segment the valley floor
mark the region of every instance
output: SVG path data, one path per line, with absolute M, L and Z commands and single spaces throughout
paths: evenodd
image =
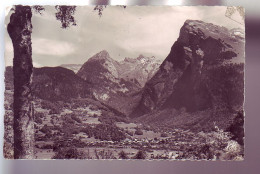
M 91 99 L 77 100 L 67 102 L 51 102 L 39 99 L 34 99 L 35 117 L 35 158 L 38 159 L 128 159 L 183 159 L 196 160 L 200 159 L 213 160 L 219 159 L 236 160 L 243 160 L 243 148 L 235 141 L 231 140 L 229 134 L 217 128 L 212 132 L 203 132 L 195 133 L 189 130 L 173 129 L 167 131 L 153 128 L 147 125 L 131 121 L 130 119 L 119 117 L 110 110 L 99 103 Z M 5 149 L 5 158 L 12 158 L 12 151 L 10 150 L 12 146 L 12 109 L 11 105 L 12 101 L 12 91 L 6 89 L 5 96 Z

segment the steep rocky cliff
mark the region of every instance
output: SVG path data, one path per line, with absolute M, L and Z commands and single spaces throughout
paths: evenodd
M 142 92 L 142 98 L 139 104 L 132 113 L 130 117 L 138 117 L 147 114 L 156 113 L 154 112 L 170 109 L 179 110 L 181 109 L 188 113 L 194 113 L 208 110 L 216 112 L 222 110 L 230 113 L 243 106 L 244 96 L 244 42 L 243 33 L 240 29 L 229 30 L 226 28 L 207 23 L 201 21 L 187 20 L 180 30 L 180 34 L 178 39 L 173 45 L 169 54 L 161 65 L 157 72 L 146 84 Z M 158 115 L 155 120 L 160 120 Z M 146 121 L 151 118 L 145 117 Z M 169 115 L 175 115 L 167 113 Z

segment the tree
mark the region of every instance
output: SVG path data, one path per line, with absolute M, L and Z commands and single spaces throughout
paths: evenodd
M 13 66 L 14 86 L 14 104 L 13 102 L 14 122 L 13 126 L 14 134 L 14 159 L 34 159 L 34 112 L 32 99 L 31 84 L 31 77 L 33 68 L 32 59 L 31 35 L 32 31 L 32 24 L 31 20 L 32 16 L 32 7 L 29 6 L 16 5 L 13 13 L 10 18 L 10 22 L 8 25 L 7 30 L 12 41 L 14 50 Z M 62 28 L 66 28 L 71 25 L 76 25 L 73 15 L 75 11 L 75 6 L 56 6 L 57 11 L 56 16 L 57 20 L 60 20 L 62 24 Z M 33 7 L 36 11 L 40 13 L 44 8 L 40 6 Z
M 123 149 L 119 154 L 119 159 L 128 159 L 128 157 L 126 153 L 125 151 L 124 153 Z
M 242 147 L 244 144 L 244 113 L 243 115 L 244 111 L 242 110 L 238 112 L 232 123 L 227 129 L 227 131 L 229 131 L 232 135 L 231 139 L 237 141 Z
M 12 14 L 7 29 L 13 44 L 14 52 L 13 64 L 14 86 L 14 104 L 13 102 L 14 122 L 13 126 L 14 134 L 14 159 L 32 159 L 34 155 L 34 135 L 34 126 L 32 98 L 30 81 L 33 67 L 32 62 L 32 54 L 31 41 L 32 25 L 31 20 L 32 14 L 31 7 L 27 6 L 19 6 L 21 5 L 15 7 L 15 13 Z
M 55 154 L 52 159 L 86 159 L 87 155 L 82 151 L 77 150 L 75 147 L 68 147 L 59 149 L 58 150 Z
M 134 155 L 133 159 L 145 159 L 146 157 L 146 152 L 142 150 L 139 150 L 135 156 Z

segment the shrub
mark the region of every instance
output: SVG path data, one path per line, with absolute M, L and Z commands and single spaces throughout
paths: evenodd
M 78 129 L 73 129 L 72 132 L 72 134 L 79 134 L 80 132 L 80 130 Z
M 35 117 L 44 118 L 44 113 L 41 112 L 37 112 L 33 115 L 35 115 Z
M 61 111 L 60 110 L 58 107 L 52 107 L 54 108 L 50 109 L 49 114 L 60 114 Z
M 126 131 L 127 134 L 131 136 L 133 136 L 135 134 L 131 131 Z
M 122 150 L 119 154 L 119 159 L 128 159 L 128 158 L 127 154 L 123 151 Z
M 139 150 L 135 156 L 134 155 L 133 159 L 145 159 L 146 157 L 146 152 L 141 150 Z
M 230 140 L 224 150 L 224 155 L 221 157 L 225 160 L 243 160 L 243 149 L 240 144 L 236 141 L 232 140 Z
M 161 137 L 168 137 L 168 134 L 166 133 L 161 133 Z
M 116 159 L 113 153 L 113 151 L 109 150 L 103 150 L 105 149 L 98 151 L 96 148 L 94 152 L 95 152 L 96 159 Z
M 44 123 L 43 122 L 40 117 L 38 117 L 36 116 L 34 121 L 36 122 L 34 123 L 40 124 Z
M 40 130 L 41 132 L 46 134 L 51 133 L 51 131 L 50 127 L 49 127 L 45 124 Z
M 242 111 L 238 112 L 238 113 L 233 121 L 233 123 L 227 128 L 227 132 L 228 130 L 232 135 L 231 139 L 236 141 L 241 145 L 243 146 L 244 144 L 244 118 L 243 111 Z
M 68 147 L 70 148 L 62 148 L 58 149 L 58 150 L 53 157 L 53 159 L 85 159 L 87 155 L 84 152 L 80 151 L 73 147 Z
M 82 123 L 81 119 L 74 115 L 71 115 L 71 118 L 77 122 L 80 123 Z
M 4 140 L 4 145 L 3 150 L 4 158 L 9 159 L 13 159 L 14 157 L 13 145 L 10 143 L 6 142 L 6 140 Z
M 137 129 L 135 132 L 136 135 L 143 135 L 143 133 L 141 129 Z

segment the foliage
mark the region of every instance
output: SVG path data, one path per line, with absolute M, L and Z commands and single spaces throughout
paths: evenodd
M 51 102 L 47 100 L 42 100 L 41 103 L 41 107 L 44 109 L 54 109 L 55 110 L 56 109 L 60 109 L 62 107 L 61 103 L 57 102 Z
M 60 112 L 61 112 L 59 108 L 55 107 L 56 108 L 52 108 L 49 112 L 49 114 L 60 114 Z
M 46 134 L 51 133 L 51 128 L 45 124 L 40 130 L 41 132 Z
M 143 131 L 141 129 L 137 129 L 135 132 L 136 135 L 143 135 Z
M 74 17 L 73 16 L 75 12 L 76 8 L 76 6 L 68 6 L 63 5 L 59 5 L 55 6 L 55 7 L 58 12 L 56 14 L 56 19 L 60 21 L 62 25 L 62 27 L 60 27 L 65 29 L 71 26 L 72 24 L 72 26 L 76 26 L 76 21 Z
M 120 141 L 126 138 L 124 133 L 117 127 L 115 125 L 103 124 L 98 124 L 94 126 L 96 127 L 86 126 L 80 130 L 83 132 L 87 134 L 90 137 L 94 136 L 94 138 L 102 140 L 109 140 L 116 141 Z
M 168 134 L 166 133 L 161 133 L 161 137 L 168 137 Z
M 126 153 L 125 151 L 124 153 L 123 149 L 119 154 L 119 159 L 128 159 L 129 158 Z
M 208 76 L 207 79 L 208 83 L 208 87 L 211 91 L 211 96 L 212 94 L 217 102 L 215 104 L 217 108 L 217 110 L 225 109 L 232 110 L 234 106 L 241 106 L 243 105 L 244 97 L 244 64 L 226 64 L 228 65 L 215 66 L 207 69 Z
M 236 141 L 241 145 L 243 146 L 244 144 L 244 117 L 243 110 L 241 111 L 239 111 L 236 116 L 229 128 L 226 130 L 229 131 L 232 135 L 231 139 Z
M 145 151 L 141 150 L 139 150 L 135 156 L 134 155 L 133 159 L 145 159 L 146 157 L 147 156 Z
M 240 144 L 237 143 L 239 142 L 232 140 L 230 141 L 229 141 L 227 146 L 225 147 L 223 156 L 222 157 L 223 160 L 243 160 L 244 156 L 243 151 L 244 150 Z
M 75 115 L 71 115 L 71 119 L 72 119 L 79 123 L 82 123 L 81 119 Z
M 199 143 L 193 144 L 188 144 L 190 143 L 181 146 L 181 151 L 184 152 L 180 154 L 177 158 L 178 159 L 196 159 L 194 160 L 201 159 L 211 160 L 214 159 L 220 159 L 231 160 L 244 155 L 241 147 L 236 141 L 230 140 L 231 136 L 231 134 L 220 129 L 216 126 L 215 127 L 215 131 L 214 131 L 207 133 L 201 132 L 197 134 L 198 139 Z
M 3 151 L 4 157 L 4 158 L 9 159 L 13 159 L 14 157 L 13 145 L 11 143 L 4 141 Z
M 96 7 L 95 5 L 94 11 L 97 11 L 99 16 L 101 17 L 102 15 L 103 10 L 106 8 L 106 5 L 97 5 Z
M 103 11 L 106 7 L 106 5 L 96 5 L 94 9 L 94 11 L 97 11 L 100 18 L 102 16 L 103 12 Z M 122 5 L 118 5 L 121 7 L 126 8 L 126 6 Z
M 35 12 L 41 14 L 42 16 L 42 11 L 45 11 L 45 8 L 44 7 L 39 5 L 36 5 L 32 7 Z
M 87 145 L 85 143 L 80 140 L 76 139 L 72 139 L 71 137 L 65 135 L 64 137 L 55 139 L 53 145 L 53 151 L 56 152 L 57 152 L 64 148 L 72 147 L 79 148 L 83 148 Z
M 114 152 L 110 150 L 106 150 L 104 149 L 99 151 L 96 149 L 94 150 L 96 159 L 116 159 L 116 158 L 113 153 Z
M 40 124 L 44 123 L 43 122 L 41 118 L 44 118 L 42 117 L 43 113 L 37 113 L 39 112 L 35 113 L 35 118 L 34 119 L 35 123 Z
M 77 149 L 73 147 L 68 147 L 64 148 L 61 148 L 57 151 L 53 157 L 53 159 L 85 159 L 87 155 L 84 152 Z
M 96 125 L 93 132 L 96 139 L 105 140 L 119 141 L 125 139 L 125 134 L 119 130 L 119 128 L 114 125 L 103 124 L 100 124 Z

